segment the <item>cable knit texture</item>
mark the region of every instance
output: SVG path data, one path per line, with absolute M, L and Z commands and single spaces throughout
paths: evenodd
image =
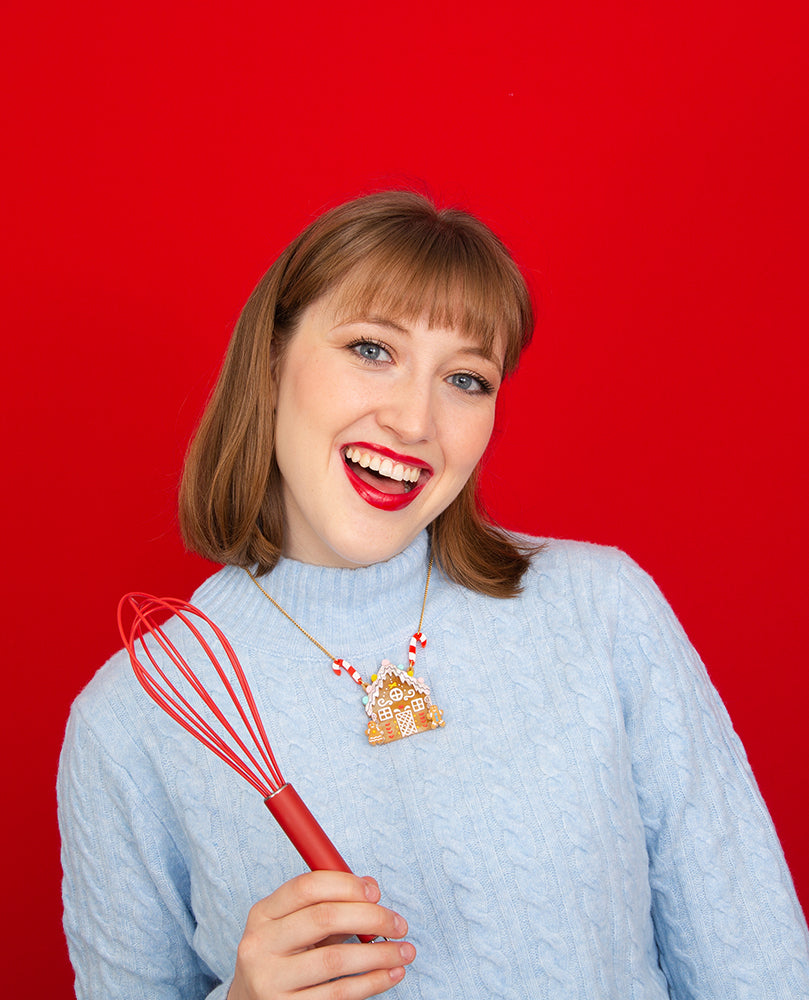
M 374 748 L 367 743 L 361 692 L 345 675 L 335 678 L 325 657 L 269 603 L 241 570 L 227 567 L 209 579 L 191 599 L 224 630 L 245 667 L 282 770 L 357 873 L 377 876 L 386 903 L 407 917 L 418 957 L 390 997 L 427 1000 L 488 998 L 570 1000 L 809 998 L 809 945 L 806 928 L 775 833 L 737 737 L 701 663 L 653 582 L 615 549 L 551 541 L 535 560 L 520 598 L 501 601 L 465 591 L 434 572 L 416 667 L 445 715 L 445 728 Z M 252 788 L 172 721 L 140 690 L 124 652 L 113 657 L 78 698 L 71 713 L 60 767 L 59 796 L 63 849 L 65 924 L 80 998 L 224 999 L 249 907 L 305 867 Z M 329 569 L 285 560 L 260 582 L 324 645 L 369 676 L 384 657 L 406 665 L 408 639 L 416 629 L 427 564 L 427 540 L 424 535 L 391 561 L 360 570 Z M 210 674 L 188 641 L 183 650 L 205 677 Z

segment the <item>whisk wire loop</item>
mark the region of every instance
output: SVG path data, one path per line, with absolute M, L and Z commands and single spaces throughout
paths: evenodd
M 232 666 L 258 732 L 257 736 L 230 681 L 200 631 L 184 611 L 175 609 L 175 614 L 186 626 L 200 644 L 221 680 L 228 695 L 265 764 L 274 776 L 267 779 L 271 790 L 276 790 L 283 781 L 271 750 L 251 691 L 233 651 L 223 634 L 213 623 L 209 622 Z M 204 686 L 177 654 L 177 660 L 172 656 L 185 677 L 262 776 L 267 777 L 253 755 L 215 702 L 209 696 Z M 240 762 L 229 746 L 206 724 L 205 728 L 211 736 L 225 751 L 229 760 Z M 159 636 L 165 636 L 162 630 L 158 627 Z M 172 646 L 172 651 L 176 654 L 176 649 Z
M 145 594 L 131 593 L 122 598 L 118 611 L 119 626 L 137 678 L 148 694 L 174 719 L 209 749 L 232 767 L 266 798 L 285 784 L 274 756 L 253 695 L 237 657 L 222 631 L 199 610 L 178 599 L 159 599 Z M 154 615 L 170 611 L 190 632 L 211 663 L 258 753 L 259 761 L 180 653 L 161 625 L 154 622 Z M 171 680 L 147 640 L 150 636 L 245 756 L 246 761 L 214 729 Z M 208 626 L 223 650 L 232 669 L 246 705 L 246 710 L 224 668 L 193 618 Z M 123 609 L 128 606 L 133 611 L 134 619 L 128 632 L 123 626 Z M 152 668 L 153 674 L 140 662 L 139 653 L 145 656 Z

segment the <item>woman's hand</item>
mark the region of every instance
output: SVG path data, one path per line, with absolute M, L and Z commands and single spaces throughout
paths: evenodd
M 291 880 L 252 907 L 238 949 L 235 976 L 227 1000 L 272 1000 L 294 996 L 299 1000 L 360 1000 L 383 993 L 404 978 L 405 968 L 415 957 L 415 947 L 407 942 L 344 943 L 349 936 L 359 934 L 398 939 L 407 933 L 407 923 L 401 916 L 379 905 L 380 893 L 376 880 L 341 872 L 309 872 Z

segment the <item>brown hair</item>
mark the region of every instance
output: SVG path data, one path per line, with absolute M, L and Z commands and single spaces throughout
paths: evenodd
M 339 289 L 339 298 L 359 314 L 375 312 L 409 321 L 428 316 L 430 324 L 458 328 L 490 349 L 496 337 L 505 339 L 504 372 L 512 373 L 534 330 L 530 297 L 521 273 L 501 241 L 479 220 L 457 209 L 438 209 L 422 195 L 406 191 L 389 191 L 358 198 L 335 208 L 316 219 L 286 249 L 257 284 L 237 322 L 216 387 L 189 448 L 180 491 L 180 525 L 187 547 L 215 561 L 241 566 L 257 565 L 260 574 L 273 568 L 282 554 L 284 522 L 280 473 L 274 455 L 274 373 L 304 309 L 326 293 Z M 497 597 L 515 596 L 528 563 L 530 548 L 516 544 L 484 515 L 477 494 L 477 475 L 472 476 L 459 495 L 430 526 L 432 550 L 445 575 L 468 588 Z

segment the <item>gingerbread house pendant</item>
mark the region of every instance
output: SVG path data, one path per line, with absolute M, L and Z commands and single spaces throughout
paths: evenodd
M 372 677 L 372 683 L 366 686 L 363 701 L 369 721 L 366 732 L 370 745 L 380 745 L 444 726 L 443 713 L 431 700 L 430 691 L 423 678 L 415 678 L 411 673 L 387 660 L 383 660 L 378 673 Z

